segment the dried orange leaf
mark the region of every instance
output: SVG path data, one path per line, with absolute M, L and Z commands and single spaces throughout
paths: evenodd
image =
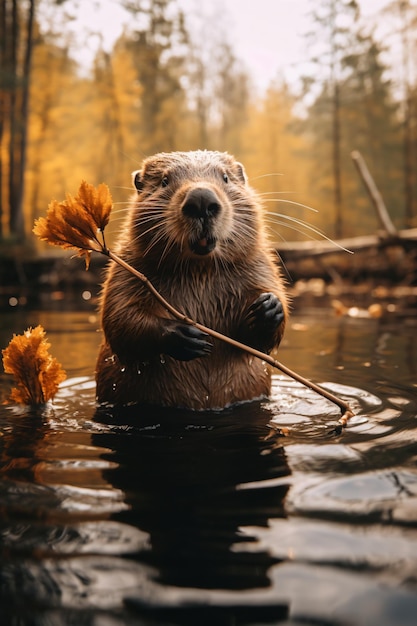
M 2 351 L 4 371 L 13 375 L 16 385 L 12 390 L 10 397 L 11 402 L 29 405 L 43 404 L 54 397 L 61 382 L 66 379 L 66 374 L 57 360 L 49 354 L 50 343 L 46 339 L 46 334 L 43 327 L 39 325 L 33 329 L 29 328 L 21 335 L 14 335 L 7 348 Z
M 103 232 L 109 220 L 113 202 L 108 186 L 106 184 L 102 183 L 96 188 L 82 180 L 78 193 L 77 199 L 79 203 L 86 207 L 86 209 L 91 215 L 97 229 Z
M 91 250 L 103 252 L 103 245 L 97 238 L 98 232 L 103 232 L 108 223 L 112 207 L 112 198 L 108 186 L 103 183 L 96 188 L 82 180 L 76 197 L 68 194 L 63 202 L 58 202 L 54 200 L 49 204 L 46 218 L 40 218 L 35 221 L 33 231 L 40 239 L 48 241 L 50 244 L 77 250 L 80 256 L 84 256 L 87 268 L 90 260 Z

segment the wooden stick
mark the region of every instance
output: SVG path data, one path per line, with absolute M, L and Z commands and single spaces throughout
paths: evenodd
M 352 151 L 351 157 L 374 205 L 379 219 L 383 227 L 388 234 L 393 237 L 398 235 L 397 230 L 391 219 L 383 199 L 376 185 L 372 176 L 369 171 L 365 161 L 359 151 Z
M 148 278 L 142 273 L 134 268 L 120 257 L 107 248 L 103 246 L 103 253 L 142 281 L 148 289 L 168 312 L 169 312 L 178 320 L 194 326 L 203 332 L 215 338 L 228 343 L 262 360 L 281 371 L 285 374 L 329 400 L 335 404 L 344 412 L 339 421 L 345 427 L 349 418 L 354 414 L 348 403 L 287 367 L 269 355 L 220 333 L 193 320 L 180 312 L 169 303 L 157 290 Z

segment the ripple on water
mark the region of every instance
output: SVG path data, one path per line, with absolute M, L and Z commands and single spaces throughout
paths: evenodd
M 17 553 L 28 554 L 36 554 L 61 556 L 98 553 L 107 555 L 132 554 L 149 550 L 150 546 L 149 534 L 130 525 L 119 522 L 107 520 L 96 520 L 92 522 L 81 522 L 64 525 L 48 524 L 19 523 L 0 527 L 2 546 Z
M 9 516 L 22 516 L 36 520 L 42 520 L 56 518 L 69 520 L 73 517 L 91 517 L 96 518 L 128 508 L 124 501 L 124 495 L 122 491 L 112 488 L 89 488 L 77 487 L 66 484 L 39 484 L 20 481 L 3 480 L 0 485 L 0 500 L 7 509 Z
M 417 553 L 412 548 L 417 542 L 417 482 L 415 438 L 415 403 L 396 389 L 381 390 L 381 397 L 364 389 L 330 383 L 322 385 L 351 403 L 356 414 L 342 432 L 336 430 L 340 409 L 303 386 L 282 376 L 274 376 L 272 400 L 209 414 L 175 412 L 169 421 L 157 411 L 138 415 L 137 408 L 126 414 L 110 410 L 96 414 L 94 380 L 83 376 L 68 380 L 37 424 L 8 411 L 3 432 L 5 466 L 0 489 L 0 502 L 8 517 L 0 522 L 1 550 L 10 557 L 0 566 L 2 597 L 11 602 L 29 598 L 38 610 L 63 609 L 125 611 L 167 616 L 164 624 L 185 619 L 196 624 L 203 614 L 214 623 L 232 623 L 240 609 L 247 623 L 288 619 L 288 624 L 319 623 L 391 626 L 414 626 L 417 604 Z M 290 429 L 287 437 L 279 435 L 283 426 Z
M 306 485 L 299 485 L 293 488 L 287 502 L 288 509 L 294 513 L 336 519 L 353 519 L 371 522 L 390 523 L 408 525 L 417 525 L 417 472 L 398 469 L 383 470 L 358 473 L 353 475 L 318 480 L 318 484 Z

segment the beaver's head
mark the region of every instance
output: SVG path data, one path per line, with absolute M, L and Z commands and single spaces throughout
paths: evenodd
M 132 174 L 137 194 L 132 222 L 136 240 L 142 255 L 161 263 L 173 258 L 203 260 L 217 258 L 231 262 L 248 254 L 258 243 L 260 224 L 259 203 L 252 189 L 248 186 L 243 166 L 227 153 L 207 151 L 160 153 L 145 160 L 142 169 Z

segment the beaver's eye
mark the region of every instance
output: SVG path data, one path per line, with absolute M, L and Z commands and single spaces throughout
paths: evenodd
M 163 188 L 168 186 L 169 182 L 169 180 L 167 176 L 164 176 L 161 181 L 161 185 Z
M 223 181 L 226 183 L 230 182 L 229 181 L 228 175 L 225 173 L 223 173 Z

